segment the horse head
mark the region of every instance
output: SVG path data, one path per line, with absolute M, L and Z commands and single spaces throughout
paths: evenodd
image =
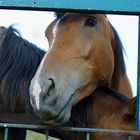
M 72 106 L 76 105 L 79 101 L 90 95 L 98 86 L 105 85 L 112 86 L 115 65 L 120 65 L 115 63 L 116 55 L 119 56 L 119 54 L 116 50 L 115 35 L 111 25 L 110 24 L 105 15 L 95 14 L 85 14 L 71 13 L 67 13 L 58 16 L 48 27 L 45 33 L 48 39 L 49 43 L 49 49 L 42 61 L 35 75 L 31 82 L 30 89 L 30 100 L 35 113 L 48 124 L 57 124 L 66 122 L 70 117 Z M 118 56 L 116 62 L 120 62 Z M 122 62 L 123 66 L 124 70 L 124 62 Z M 119 70 L 117 73 L 121 73 Z

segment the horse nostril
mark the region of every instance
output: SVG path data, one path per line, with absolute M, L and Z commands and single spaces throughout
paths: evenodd
M 55 85 L 55 83 L 53 79 L 51 78 L 47 79 L 50 81 L 50 84 L 48 88 L 47 95 L 51 95 L 51 91 L 54 89 Z
M 55 88 L 55 81 L 51 78 L 49 78 L 45 81 L 44 86 L 44 87 L 40 95 L 40 97 L 41 101 L 46 103 L 50 102 L 51 98 L 52 99 L 54 95 L 53 93 Z

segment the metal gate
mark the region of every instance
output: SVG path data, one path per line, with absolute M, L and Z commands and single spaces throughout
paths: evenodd
M 38 125 L 22 124 L 16 124 L 4 123 L 0 123 L 0 127 L 5 127 L 5 129 L 4 140 L 8 140 L 8 129 L 11 128 L 18 128 L 25 129 L 23 128 L 30 129 L 41 129 L 46 131 L 46 135 L 45 140 L 48 140 L 49 132 L 49 130 L 57 130 L 57 129 L 61 131 L 71 131 L 82 132 L 86 133 L 86 139 L 84 140 L 90 140 L 90 134 L 96 132 L 106 133 L 113 134 L 121 134 L 128 137 L 128 140 L 131 140 L 131 136 L 136 135 L 134 136 L 138 136 L 139 135 L 140 137 L 140 131 L 134 131 L 118 130 L 106 129 L 90 128 L 84 128 L 72 127 L 68 127 L 52 126 Z
M 0 123 L 0 127 L 5 127 L 5 136 L 4 140 L 8 140 L 8 128 L 17 128 L 38 129 L 42 129 L 46 130 L 46 140 L 48 140 L 48 134 L 49 130 L 56 129 L 58 129 L 64 131 L 73 131 L 86 132 L 86 140 L 90 140 L 90 134 L 94 132 L 112 133 L 116 134 L 120 133 L 128 136 L 128 140 L 131 140 L 131 136 L 134 135 L 140 135 L 140 1 L 138 0 L 88 0 L 0 0 L 0 9 L 17 9 L 34 10 L 57 11 L 61 10 L 66 11 L 84 11 L 88 12 L 90 11 L 98 13 L 102 13 L 127 14 L 135 15 L 139 16 L 139 22 L 138 49 L 138 65 L 137 86 L 137 113 L 136 117 L 137 131 L 133 131 L 115 130 L 105 129 L 83 128 L 63 127 L 53 127 L 41 125 L 34 125 L 18 124 Z

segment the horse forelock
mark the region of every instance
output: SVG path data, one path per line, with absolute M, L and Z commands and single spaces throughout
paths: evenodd
M 27 97 L 29 93 L 28 92 L 30 82 L 32 78 L 35 73 L 38 66 L 45 52 L 38 48 L 33 44 L 29 42 L 22 38 L 17 30 L 10 26 L 9 28 L 5 28 L 4 34 L 1 34 L 0 39 L 0 76 L 1 96 L 4 105 L 9 107 L 13 112 L 15 109 L 17 104 L 23 103 L 23 106 L 25 102 L 28 108 L 29 106 L 29 97 Z
M 66 12 L 55 12 L 55 14 L 56 18 L 60 18 L 64 16 Z

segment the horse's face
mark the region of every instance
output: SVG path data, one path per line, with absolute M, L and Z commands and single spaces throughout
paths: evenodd
M 50 48 L 46 54 L 37 71 L 34 77 L 31 82 L 30 89 L 31 103 L 35 113 L 47 123 L 54 124 L 64 123 L 69 119 L 71 111 L 72 106 L 79 102 L 82 99 L 91 94 L 98 85 L 106 83 L 110 81 L 113 72 L 114 62 L 112 43 L 113 39 L 113 33 L 109 24 L 104 15 L 86 14 L 66 13 L 62 18 L 54 20 L 49 26 L 46 31 L 46 35 L 48 39 Z

